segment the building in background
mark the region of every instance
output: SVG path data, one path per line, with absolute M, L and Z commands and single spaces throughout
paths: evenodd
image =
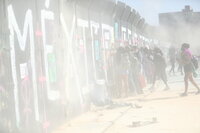
M 179 12 L 161 13 L 159 15 L 159 19 L 160 29 L 162 34 L 161 36 L 162 38 L 174 43 L 181 44 L 179 43 L 187 42 L 191 44 L 192 45 L 198 45 L 198 44 L 200 41 L 199 34 L 200 36 L 200 12 L 194 12 L 188 4 L 183 10 Z

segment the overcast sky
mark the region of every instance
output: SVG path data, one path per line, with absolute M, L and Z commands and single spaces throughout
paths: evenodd
M 158 15 L 159 13 L 172 12 L 181 11 L 185 6 L 186 5 L 190 5 L 191 7 L 195 12 L 198 11 L 200 12 L 200 0 L 121 0 L 119 1 L 123 1 L 130 5 L 139 12 L 141 16 L 145 18 L 146 22 L 152 25 L 158 25 Z

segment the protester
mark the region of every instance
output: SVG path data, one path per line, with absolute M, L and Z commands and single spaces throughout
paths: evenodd
M 177 72 L 180 72 L 182 76 L 183 74 L 183 67 L 181 61 L 181 55 L 182 51 L 178 51 L 176 55 L 176 59 L 178 64 Z
M 149 48 L 145 47 L 142 49 L 142 56 L 143 54 L 142 58 L 143 56 L 142 63 L 144 70 L 144 72 L 146 77 L 147 83 L 152 83 L 153 81 L 154 67 L 154 65 L 150 58 L 151 54 L 151 52 Z
M 141 64 L 139 60 L 140 56 L 137 55 L 141 55 L 137 52 L 139 52 L 137 47 L 133 47 L 132 46 L 131 51 L 129 55 L 130 63 L 130 79 L 129 77 L 130 83 L 130 90 L 135 94 L 142 94 L 143 92 L 141 83 L 140 78 Z
M 176 50 L 174 46 L 172 46 L 169 48 L 169 52 L 168 55 L 169 53 L 169 58 L 171 66 L 171 68 L 169 72 L 170 75 L 173 71 L 173 75 L 175 75 L 175 70 L 176 56 Z
M 153 53 L 153 61 L 155 69 L 154 74 L 153 83 L 151 88 L 150 88 L 153 92 L 155 89 L 155 83 L 157 79 L 157 78 L 161 78 L 164 83 L 166 86 L 165 90 L 168 90 L 169 88 L 169 86 L 167 82 L 166 68 L 166 64 L 165 60 L 163 56 L 163 54 L 161 50 L 159 48 L 155 47 Z
M 185 77 L 184 75 L 185 90 L 184 93 L 181 94 L 181 96 L 187 96 L 188 88 L 188 79 L 197 89 L 198 90 L 196 94 L 200 94 L 200 89 L 196 82 L 194 81 L 192 73 L 193 73 L 194 69 L 194 67 L 192 63 L 192 54 L 190 50 L 189 51 L 190 45 L 186 43 L 184 43 L 183 45 L 182 43 L 181 52 L 182 50 L 181 57 L 182 64 L 184 68 Z
M 116 68 L 117 66 L 116 72 L 118 76 L 117 81 L 117 85 L 118 83 L 117 87 L 118 92 L 117 93 L 118 97 L 126 97 L 128 95 L 129 89 L 129 85 L 128 80 L 129 70 L 128 72 L 130 65 L 129 58 L 128 54 L 127 49 L 123 47 L 119 47 L 116 54 L 117 63 L 115 64 L 117 64 Z

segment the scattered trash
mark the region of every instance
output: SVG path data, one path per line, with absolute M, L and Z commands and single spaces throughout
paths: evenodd
M 142 108 L 142 106 L 137 104 L 135 104 L 135 107 L 138 108 Z
M 138 127 L 145 126 L 157 123 L 158 121 L 156 117 L 152 117 L 150 120 L 142 121 L 133 121 L 131 127 Z

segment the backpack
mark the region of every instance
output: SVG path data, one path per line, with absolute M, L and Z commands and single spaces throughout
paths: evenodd
M 199 68 L 198 59 L 197 58 L 193 56 L 191 60 L 192 63 L 195 69 L 198 69 Z

